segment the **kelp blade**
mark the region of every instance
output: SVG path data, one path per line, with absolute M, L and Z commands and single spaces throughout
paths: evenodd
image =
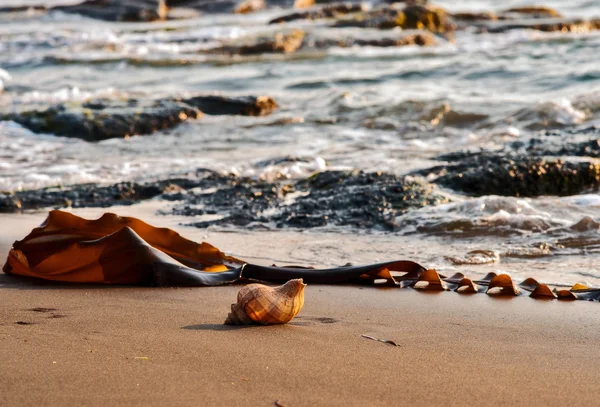
M 207 243 L 198 244 L 183 237 L 169 229 L 153 227 L 138 219 L 107 214 L 96 220 L 87 220 L 66 212 L 52 211 L 44 223 L 21 241 L 15 242 L 3 269 L 6 273 L 64 282 L 117 284 L 189 286 L 225 284 L 237 280 L 241 271 L 242 261 L 226 255 Z

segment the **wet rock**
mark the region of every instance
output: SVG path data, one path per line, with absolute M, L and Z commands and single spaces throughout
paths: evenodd
M 558 18 L 563 16 L 559 12 L 551 8 L 542 6 L 524 6 L 522 7 L 515 7 L 505 10 L 503 14 L 517 14 L 520 16 L 526 15 L 529 18 Z
M 556 21 L 556 19 L 552 19 L 550 20 L 516 22 L 505 22 L 484 26 L 483 30 L 490 33 L 503 33 L 511 30 L 520 29 L 527 29 L 545 32 L 588 32 L 598 30 L 600 29 L 600 19 L 585 20 L 581 19 L 569 19 Z
M 169 129 L 188 119 L 198 119 L 204 112 L 211 115 L 235 115 L 258 116 L 268 115 L 278 107 L 275 101 L 267 96 L 251 96 L 231 98 L 218 96 L 197 96 L 185 99 L 160 99 L 148 101 L 140 101 L 135 99 L 119 100 L 96 100 L 78 104 L 71 103 L 59 104 L 43 110 L 34 110 L 0 115 L 2 120 L 12 120 L 37 133 L 50 133 L 60 136 L 78 138 L 88 141 L 98 141 L 113 138 L 121 138 L 136 135 L 150 134 L 159 130 Z
M 108 21 L 139 22 L 148 22 L 166 19 L 166 6 L 164 2 L 153 0 L 88 0 L 78 4 L 63 6 L 53 7 L 52 10 L 58 10 L 67 13 L 73 13 L 96 19 Z
M 183 102 L 198 109 L 204 113 L 211 115 L 233 115 L 256 116 L 263 116 L 271 114 L 278 106 L 274 99 L 268 96 L 257 96 L 259 97 L 250 96 L 234 98 L 230 98 L 218 96 L 197 96 L 188 99 L 184 99 Z
M 414 5 L 406 7 L 402 12 L 403 18 L 401 15 L 398 25 L 404 29 L 425 29 L 432 32 L 443 33 L 453 30 L 453 25 L 449 20 L 447 12 L 443 9 L 439 7 Z
M 16 6 L 18 5 L 12 6 L 0 7 L 0 13 L 26 12 L 29 11 L 47 11 L 48 9 L 47 5 L 43 5 L 39 4 L 41 5 L 30 5 Z
M 171 213 L 188 216 L 210 215 L 210 219 L 194 223 L 195 226 L 226 225 L 249 226 L 253 224 L 275 225 L 279 227 L 293 227 L 308 228 L 329 225 L 345 225 L 361 228 L 388 230 L 396 228 L 395 218 L 411 209 L 448 202 L 447 198 L 438 193 L 433 186 L 425 182 L 413 182 L 391 174 L 354 171 L 331 171 L 318 173 L 307 179 L 269 181 L 244 178 L 200 170 L 196 174 L 185 178 L 176 178 L 143 184 L 135 183 L 121 183 L 110 186 L 100 186 L 93 184 L 77 185 L 65 188 L 59 187 L 0 194 L 0 212 L 14 212 L 31 209 L 70 207 L 108 207 L 114 205 L 125 205 L 157 197 L 176 202 Z
M 338 18 L 346 14 L 361 12 L 366 10 L 362 4 L 342 3 L 338 3 L 334 4 L 326 5 L 315 9 L 302 12 L 297 12 L 279 17 L 269 21 L 269 24 L 283 23 L 298 20 L 308 20 L 325 19 Z
M 113 138 L 122 138 L 127 136 L 149 134 L 161 129 L 169 129 L 190 118 L 198 118 L 202 114 L 198 109 L 175 100 L 158 100 L 146 102 L 131 99 L 126 101 L 104 100 L 99 100 L 78 105 L 70 104 L 59 104 L 43 110 L 27 111 L 3 116 L 5 120 L 12 120 L 37 133 L 50 133 L 61 136 L 78 138 L 88 141 L 98 141 Z
M 565 196 L 578 194 L 588 191 L 597 191 L 600 186 L 600 162 L 592 159 L 576 160 L 566 160 L 555 158 L 538 158 L 522 154 L 494 152 L 482 152 L 476 153 L 458 152 L 439 157 L 442 160 L 449 160 L 449 164 L 417 172 L 440 185 L 474 196 L 493 195 L 521 197 L 533 197 L 545 195 Z
M 226 186 L 213 193 L 187 196 L 186 205 L 174 208 L 174 212 L 181 215 L 198 215 L 198 206 L 202 212 L 207 211 L 226 214 L 222 219 L 194 223 L 199 227 L 205 227 L 216 224 L 230 224 L 246 226 L 252 222 L 274 224 L 278 227 L 295 227 L 308 228 L 329 225 L 349 226 L 390 230 L 395 229 L 395 218 L 409 209 L 446 202 L 446 198 L 437 193 L 433 187 L 427 183 L 411 182 L 390 174 L 334 171 L 320 172 L 306 180 L 296 181 L 274 182 L 254 181 L 246 179 L 231 179 Z
M 265 0 L 246 0 L 237 5 L 234 12 L 240 14 L 244 14 L 254 12 L 265 8 Z
M 340 20 L 334 25 L 340 27 L 356 27 L 386 29 L 390 29 L 398 27 L 405 29 L 421 29 L 430 31 L 436 33 L 449 33 L 455 30 L 455 24 L 451 21 L 447 12 L 443 9 L 439 7 L 416 5 L 410 5 L 401 10 L 393 8 L 381 8 L 359 14 L 356 18 Z
M 372 39 L 350 38 L 346 38 L 338 40 L 317 40 L 310 44 L 316 48 L 328 48 L 336 46 L 345 48 L 355 46 L 388 47 L 394 47 L 414 45 L 421 46 L 429 46 L 437 44 L 434 36 L 426 32 L 421 33 L 412 34 L 397 38 L 386 38 Z
M 525 141 L 516 141 L 509 144 L 508 147 L 513 150 L 532 156 L 541 157 L 553 156 L 560 157 L 579 157 L 600 158 L 600 127 L 583 127 L 583 128 L 563 130 L 549 130 L 541 132 L 539 136 L 531 138 Z
M 498 15 L 492 12 L 461 12 L 457 13 L 452 13 L 451 15 L 454 20 L 466 22 L 489 21 L 494 21 L 498 20 Z
M 135 183 L 125 182 L 106 187 L 99 186 L 95 184 L 87 184 L 64 188 L 57 187 L 28 191 L 21 191 L 10 194 L 0 194 L 0 212 L 14 212 L 25 210 L 48 208 L 81 207 L 107 207 L 115 205 L 130 205 L 140 201 L 152 198 L 163 193 L 169 185 L 159 183 L 152 185 L 142 185 Z
M 288 33 L 277 33 L 274 38 L 261 38 L 247 44 L 239 45 L 227 45 L 211 49 L 205 52 L 216 54 L 235 55 L 240 55 L 244 56 L 251 55 L 257 55 L 271 53 L 280 53 L 284 54 L 296 52 L 302 45 L 305 35 L 303 30 L 295 30 Z

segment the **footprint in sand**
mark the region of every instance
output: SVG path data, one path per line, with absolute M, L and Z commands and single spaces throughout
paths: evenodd
M 35 307 L 37 308 L 32 308 L 27 310 L 30 311 L 40 313 L 51 313 L 51 315 L 47 317 L 50 318 L 62 318 L 66 317 L 66 315 L 57 313 L 55 312 L 60 310 L 55 308 Z

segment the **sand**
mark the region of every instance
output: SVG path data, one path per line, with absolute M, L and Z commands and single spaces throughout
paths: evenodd
M 274 406 L 276 401 L 285 406 L 332 405 L 487 405 L 495 404 L 556 405 L 580 403 L 597 404 L 599 350 L 596 330 L 600 322 L 597 303 L 579 302 L 536 301 L 526 297 L 498 299 L 483 295 L 463 296 L 453 293 L 423 293 L 410 289 L 310 285 L 306 289 L 305 305 L 298 317 L 286 326 L 254 327 L 230 327 L 221 325 L 240 286 L 205 288 L 165 289 L 77 286 L 37 285 L 0 274 L 0 405 L 225 405 Z M 44 216 L 39 215 L 1 216 L 0 255 L 4 258 L 10 241 L 21 237 Z M 254 239 L 238 240 L 232 233 L 212 234 L 222 246 L 235 243 L 242 254 L 256 252 Z M 283 254 L 296 242 L 285 239 L 272 244 L 272 258 Z M 363 334 L 400 343 L 397 347 L 364 338 Z

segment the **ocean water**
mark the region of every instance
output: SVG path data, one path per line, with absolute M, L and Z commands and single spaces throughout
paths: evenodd
M 228 41 L 277 32 L 279 27 L 265 25 L 271 19 L 290 11 L 271 9 L 247 15 L 221 14 L 155 23 L 111 23 L 59 12 L 25 12 L 0 14 L 0 107 L 1 111 L 97 98 L 181 96 L 202 93 L 232 95 L 269 95 L 276 99 L 281 109 L 266 118 L 210 116 L 150 135 L 90 143 L 81 140 L 35 134 L 13 122 L 0 120 L 0 192 L 89 182 L 110 183 L 126 180 L 147 181 L 184 173 L 199 167 L 269 179 L 282 172 L 298 179 L 324 169 L 358 169 L 402 174 L 435 165 L 434 156 L 459 149 L 498 148 L 507 142 L 532 138 L 549 122 L 562 129 L 600 125 L 600 31 L 585 33 L 547 33 L 517 29 L 500 34 L 480 34 L 470 30 L 457 32 L 453 42 L 440 38 L 434 47 L 375 48 L 371 47 L 333 48 L 317 52 L 234 61 L 203 55 L 198 51 Z M 580 281 L 600 284 L 596 263 L 600 256 L 600 195 L 589 193 L 567 197 L 514 198 L 490 196 L 473 198 L 443 190 L 454 202 L 412 211 L 396 219 L 398 236 L 424 246 L 433 265 L 453 267 L 443 260 L 444 248 L 451 244 L 453 253 L 479 249 L 498 250 L 502 262 L 491 267 L 522 274 L 528 269 L 545 270 L 549 282 Z M 378 36 L 378 31 L 354 28 L 330 28 L 326 23 L 301 21 L 289 25 L 317 35 L 332 38 Z M 554 7 L 568 17 L 600 17 L 600 1 L 546 0 L 543 5 Z M 435 1 L 450 11 L 496 10 L 540 2 Z M 287 156 L 303 157 L 306 163 L 264 167 L 264 161 Z M 436 121 L 438 111 L 453 112 L 454 120 Z M 35 4 L 31 1 L 8 1 L 6 5 Z M 343 235 L 349 231 L 333 229 L 327 232 Z M 293 119 L 291 124 L 281 124 L 280 119 Z

